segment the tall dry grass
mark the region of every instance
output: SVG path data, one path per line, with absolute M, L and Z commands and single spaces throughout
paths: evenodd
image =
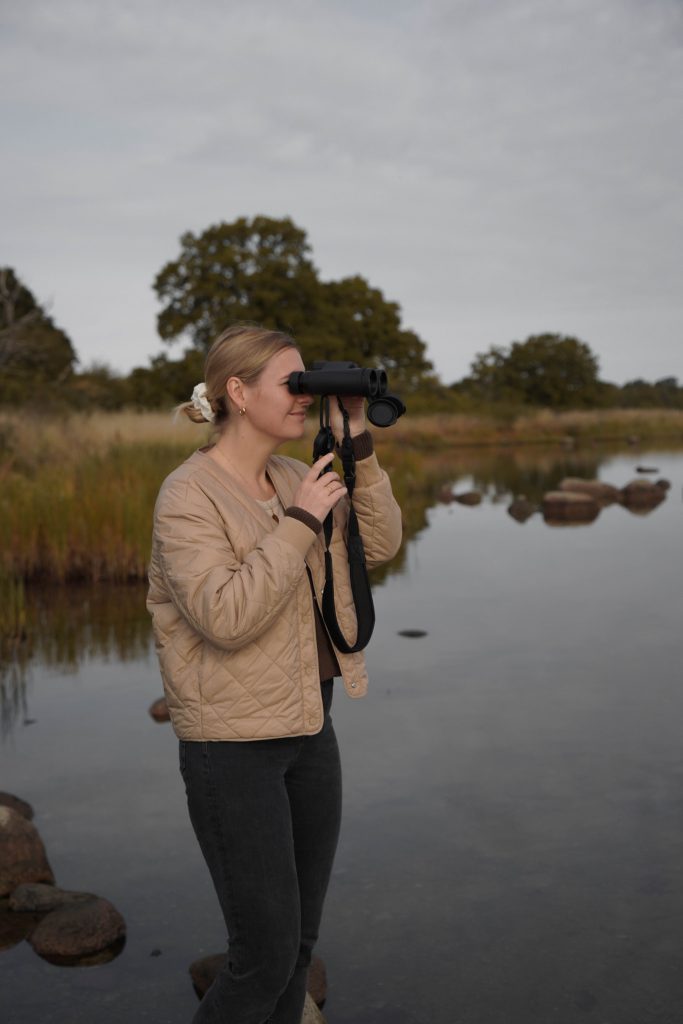
M 25 579 L 106 579 L 122 581 L 144 577 L 149 554 L 151 512 L 161 480 L 197 446 L 205 443 L 209 431 L 182 418 L 174 422 L 171 415 L 126 413 L 99 414 L 40 419 L 9 415 L 0 418 L 0 566 L 8 575 Z
M 8 579 L 91 580 L 129 581 L 144 578 L 149 556 L 153 505 L 162 479 L 195 449 L 208 441 L 211 430 L 170 414 L 125 412 L 68 415 L 62 418 L 30 419 L 12 414 L 0 416 L 0 569 Z M 404 417 L 389 431 L 374 430 L 382 462 L 391 475 L 394 489 L 409 524 L 420 517 L 425 496 L 439 479 L 447 449 L 468 445 L 579 440 L 683 438 L 683 412 L 639 411 L 612 412 L 536 413 L 518 417 L 506 424 L 479 415 Z M 317 424 L 311 419 L 304 440 L 281 450 L 308 462 Z
M 508 416 L 478 414 L 437 414 L 402 418 L 388 431 L 375 431 L 379 445 L 416 445 L 420 447 L 440 447 L 501 444 L 548 444 L 572 441 L 611 441 L 627 443 L 663 439 L 683 441 L 683 410 L 644 409 L 616 410 L 583 410 L 559 412 L 539 410 L 526 413 L 512 412 Z

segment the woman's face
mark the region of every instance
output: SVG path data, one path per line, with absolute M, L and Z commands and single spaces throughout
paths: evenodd
M 291 394 L 287 386 L 289 374 L 306 369 L 299 353 L 295 348 L 285 348 L 269 360 L 255 384 L 242 386 L 248 422 L 252 428 L 279 442 L 303 437 L 307 409 L 314 400 L 312 396 Z

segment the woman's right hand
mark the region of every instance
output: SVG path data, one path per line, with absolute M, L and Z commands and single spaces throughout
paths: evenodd
M 347 492 L 347 488 L 336 471 L 322 472 L 324 468 L 332 462 L 335 453 L 331 452 L 323 456 L 315 462 L 301 482 L 293 498 L 293 505 L 307 511 L 322 522 L 330 511 Z

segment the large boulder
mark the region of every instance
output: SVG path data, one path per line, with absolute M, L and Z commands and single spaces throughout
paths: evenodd
M 29 941 L 37 954 L 53 962 L 75 960 L 90 957 L 125 939 L 126 927 L 123 917 L 108 900 L 96 897 L 83 902 L 72 903 L 58 908 L 47 914 L 30 935 Z
M 33 809 L 30 804 L 16 796 L 6 792 L 0 791 L 0 807 L 4 806 L 9 807 L 16 811 L 28 820 L 32 820 L 34 814 Z
M 559 485 L 559 490 L 575 493 L 586 494 L 594 498 L 602 505 L 606 505 L 621 501 L 621 491 L 616 487 L 608 483 L 594 479 L 590 480 L 579 478 L 564 478 Z
M 19 885 L 26 882 L 44 882 L 54 884 L 55 879 L 47 858 L 44 846 L 35 826 L 18 812 L 7 806 L 0 806 L 0 897 L 10 893 Z
M 56 886 L 39 883 L 26 883 L 17 887 L 11 894 L 9 898 L 9 909 L 18 913 L 46 913 L 68 904 L 87 902 L 97 898 L 94 894 L 81 892 L 63 890 Z
M 587 494 L 562 490 L 547 492 L 542 499 L 542 510 L 544 519 L 548 525 L 585 524 L 593 522 L 600 512 L 601 506 L 597 499 Z

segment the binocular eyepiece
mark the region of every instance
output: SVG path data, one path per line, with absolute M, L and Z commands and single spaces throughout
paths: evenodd
M 368 417 L 375 426 L 385 427 L 394 423 L 407 409 L 399 396 L 388 393 L 388 379 L 385 369 L 361 368 L 354 362 L 339 362 L 319 361 L 314 363 L 311 370 L 295 372 L 290 375 L 288 382 L 289 391 L 293 394 L 306 394 L 324 396 L 361 396 L 368 399 Z

